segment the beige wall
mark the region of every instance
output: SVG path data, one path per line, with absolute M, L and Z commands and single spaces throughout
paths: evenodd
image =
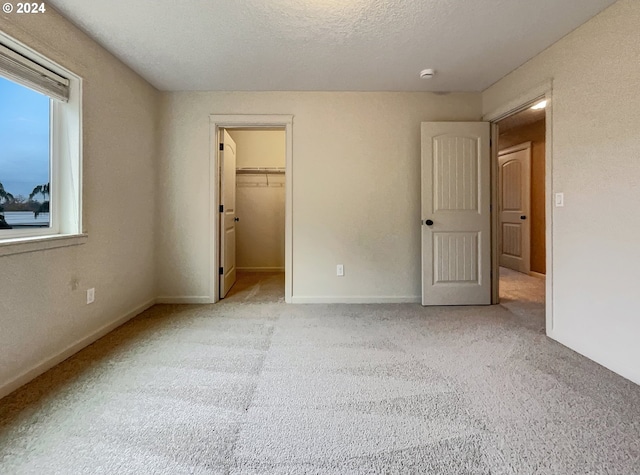
M 160 174 L 165 225 L 160 237 L 160 296 L 174 298 L 207 297 L 210 267 L 207 258 L 209 254 L 209 150 L 209 114 L 293 114 L 293 292 L 298 301 L 352 301 L 417 300 L 420 292 L 420 122 L 435 120 L 478 120 L 480 116 L 480 94 L 378 93 L 321 93 L 299 92 L 245 93 L 180 92 L 163 94 L 163 139 Z M 345 277 L 336 277 L 336 263 L 345 265 Z
M 531 206 L 530 215 L 531 237 L 531 249 L 530 270 L 544 275 L 546 265 L 545 240 L 545 120 L 543 119 L 534 123 L 512 129 L 499 135 L 499 148 L 502 150 L 522 143 L 531 141 Z
M 553 231 L 553 267 L 550 271 L 553 281 L 553 325 L 550 336 L 635 382 L 640 384 L 640 319 L 637 312 L 640 307 L 640 280 L 638 276 L 640 219 L 638 204 L 640 200 L 640 109 L 637 104 L 640 93 L 640 3 L 636 0 L 621 0 L 488 89 L 483 94 L 483 110 L 489 113 L 527 93 L 549 78 L 553 79 L 552 123 L 553 191 L 565 193 L 565 207 L 553 209 L 552 223 Z
M 285 264 L 284 254 L 285 248 L 285 198 L 284 175 L 237 175 L 236 199 L 237 215 L 240 219 L 236 227 L 236 264 L 238 269 L 257 270 L 284 270 Z M 286 159 L 286 136 L 284 130 L 265 131 L 261 130 L 228 130 L 237 145 L 237 167 L 284 167 Z
M 285 139 L 286 138 L 284 130 L 257 130 L 229 129 L 228 132 L 236 143 L 237 149 L 237 167 L 285 167 L 286 144 Z
M 89 236 L 85 245 L 0 257 L 0 396 L 43 369 L 67 348 L 90 341 L 97 331 L 145 307 L 156 295 L 155 276 L 155 234 L 157 117 L 159 93 L 50 8 L 44 15 L 0 15 L 0 30 L 40 52 L 84 78 L 83 191 L 84 227 Z M 96 287 L 96 302 L 86 306 L 86 289 L 90 287 Z

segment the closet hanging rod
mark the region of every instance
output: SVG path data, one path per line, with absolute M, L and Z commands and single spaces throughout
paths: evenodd
M 268 168 L 236 168 L 236 174 L 285 174 L 285 168 Z

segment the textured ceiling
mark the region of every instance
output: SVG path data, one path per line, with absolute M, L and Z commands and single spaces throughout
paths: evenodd
M 158 88 L 162 90 L 221 90 L 426 91 L 481 91 L 611 4 L 614 0 L 191 0 L 48 0 L 50 4 Z M 427 67 L 437 69 L 436 78 L 429 80 L 418 79 L 419 71 Z

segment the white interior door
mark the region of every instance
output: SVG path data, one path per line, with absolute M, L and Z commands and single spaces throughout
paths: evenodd
M 524 273 L 529 273 L 530 269 L 530 193 L 531 171 L 531 142 L 527 142 L 499 152 L 498 164 L 499 168 L 498 178 L 499 194 L 498 204 L 500 221 L 499 228 L 499 256 L 500 265 Z
M 220 298 L 224 298 L 236 281 L 236 163 L 236 144 L 226 130 L 221 131 L 220 150 L 220 229 Z
M 490 124 L 486 122 L 424 122 L 421 126 L 422 154 L 421 194 L 422 236 L 422 305 L 482 305 L 491 303 L 490 168 Z

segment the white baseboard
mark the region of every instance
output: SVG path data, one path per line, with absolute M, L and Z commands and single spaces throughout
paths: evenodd
M 417 296 L 365 296 L 343 297 L 334 296 L 320 297 L 301 297 L 293 296 L 290 303 L 297 304 L 331 304 L 335 303 L 344 304 L 373 304 L 396 303 L 421 303 L 421 297 Z
M 237 267 L 238 272 L 239 271 L 254 272 L 284 272 L 286 268 L 282 267 Z
M 557 342 L 583 356 L 591 360 L 607 369 L 640 386 L 640 373 L 636 361 L 635 355 L 626 355 L 622 358 L 603 348 L 596 348 L 592 346 L 593 342 L 586 342 L 582 337 L 576 337 L 575 333 L 569 330 L 562 333 L 557 332 L 547 333 L 548 336 Z
M 0 387 L 0 399 L 6 396 L 73 355 L 128 321 L 151 307 L 156 303 L 156 299 L 152 299 L 141 305 L 140 305 L 114 321 L 102 327 L 85 337 L 70 345 L 56 355 L 46 358 L 30 369 Z
M 206 296 L 164 296 L 156 298 L 156 303 L 161 304 L 207 304 L 212 303 L 210 297 Z

